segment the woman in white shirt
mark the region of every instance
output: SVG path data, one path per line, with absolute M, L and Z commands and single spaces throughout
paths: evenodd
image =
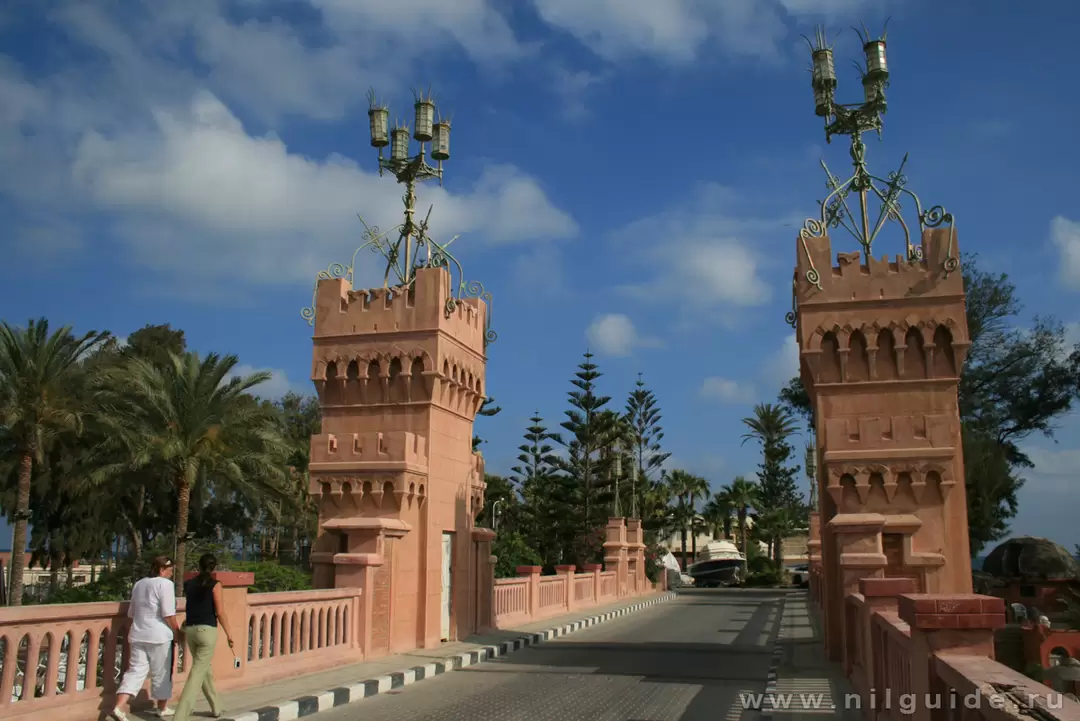
M 117 692 L 116 703 L 111 715 L 118 721 L 130 721 L 122 707 L 139 694 L 148 674 L 151 680 L 150 698 L 154 700 L 157 715 L 163 717 L 172 715 L 166 704 L 172 694 L 172 675 L 173 645 L 178 638 L 179 626 L 176 617 L 176 596 L 172 578 L 174 570 L 173 562 L 165 556 L 159 556 L 152 561 L 149 577 L 140 580 L 134 585 L 128 609 L 130 624 L 127 636 L 129 647 L 129 662 Z

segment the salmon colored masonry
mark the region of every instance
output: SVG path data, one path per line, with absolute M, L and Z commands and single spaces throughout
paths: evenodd
M 925 230 L 922 261 L 863 259 L 860 253 L 838 253 L 836 266 L 829 237 L 798 238 L 795 275 L 796 323 L 802 379 L 812 401 L 818 458 L 818 507 L 810 513 L 810 596 L 823 617 L 828 658 L 841 663 L 861 701 L 862 716 L 869 721 L 920 721 L 979 718 L 988 721 L 1017 721 L 1034 716 L 1080 721 L 1080 705 L 994 660 L 994 633 L 1007 624 L 1004 599 L 973 594 L 957 389 L 959 377 L 969 346 L 961 269 L 950 260 L 960 258 L 955 228 Z M 905 694 L 914 694 L 914 709 L 897 701 Z M 958 707 L 950 707 L 949 692 L 956 692 Z M 964 708 L 965 698 L 977 708 Z
M 542 576 L 538 567 L 519 568 L 519 578 L 494 580 L 493 532 L 474 523 L 484 504 L 484 460 L 472 451 L 473 419 L 484 399 L 486 305 L 475 298 L 450 303 L 451 278 L 444 269 L 419 270 L 412 292 L 398 294 L 385 289 L 354 293 L 342 279 L 320 281 L 317 293 L 312 376 L 323 408 L 323 432 L 311 439 L 310 491 L 319 501 L 319 534 L 312 556 L 317 591 L 248 594 L 252 574 L 218 572 L 241 661 L 238 669 L 226 643 L 218 644 L 213 668 L 220 689 L 254 686 L 463 638 L 479 631 L 517 626 L 655 591 L 645 574 L 643 533 L 639 519 L 611 518 L 605 530 L 605 565 L 559 566 L 555 576 Z M 120 673 L 127 663 L 124 637 L 126 602 L 0 608 L 0 718 L 41 721 L 89 721 L 111 709 Z M 184 652 L 176 659 L 176 696 L 181 691 L 186 674 Z

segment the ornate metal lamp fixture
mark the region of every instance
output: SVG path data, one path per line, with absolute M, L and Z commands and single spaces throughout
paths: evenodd
M 827 143 L 837 134 L 851 137 L 850 154 L 854 169 L 852 176 L 842 182 L 821 160 L 830 193 L 820 204 L 820 217 L 806 220 L 800 234 L 805 251 L 807 238 L 823 236 L 829 229 L 842 226 L 858 240 L 866 257 L 870 257 L 873 242 L 888 220 L 896 222 L 902 227 L 906 240 L 906 252 L 909 262 L 922 260 L 921 230 L 946 225 L 953 228 L 953 217 L 940 206 L 934 206 L 924 211 L 918 197 L 906 188 L 907 180 L 903 173 L 907 160 L 906 154 L 899 168 L 884 179 L 871 174 L 866 167 L 864 133 L 876 131 L 880 136 L 887 107 L 886 93 L 890 76 L 886 53 L 886 35 L 873 39 L 867 31 L 857 32 L 863 45 L 866 66 L 855 64 L 860 73 L 864 96 L 862 104 L 840 104 L 836 102 L 837 79 L 832 48 L 827 42 L 824 30 L 818 27 L 814 41 L 804 37 L 810 47 L 812 62 L 811 72 L 816 116 L 824 118 Z M 913 244 L 909 226 L 902 216 L 899 200 L 904 194 L 914 202 L 919 226 L 920 244 Z M 947 274 L 955 271 L 960 263 L 952 254 L 951 241 L 944 269 Z M 806 279 L 820 289 L 820 277 L 811 259 Z M 852 192 L 858 197 L 858 218 L 847 203 Z M 871 195 L 879 207 L 875 218 L 870 211 L 869 203 Z M 788 313 L 788 321 L 794 326 L 794 313 Z
M 459 236 L 452 238 L 442 245 L 428 235 L 429 221 L 433 205 L 420 223 L 415 222 L 416 189 L 417 183 L 434 179 L 443 180 L 443 162 L 449 160 L 451 121 L 440 117 L 430 89 L 426 93 L 414 91 L 414 125 L 411 137 L 407 122 L 396 121 L 392 129 L 389 124 L 389 109 L 377 99 L 374 89 L 368 92 L 370 137 L 371 146 L 377 149 L 380 177 L 388 171 L 407 188 L 403 198 L 405 222 L 383 233 L 377 226 L 370 226 L 360 217 L 365 229 L 362 236 L 363 244 L 355 250 L 348 266 L 335 263 L 317 274 L 315 294 L 319 280 L 343 277 L 354 283 L 356 259 L 361 250 L 368 249 L 383 255 L 387 263 L 384 275 L 384 288 L 388 287 L 391 273 L 398 279 L 395 288 L 406 290 L 412 286 L 418 268 L 445 267 L 452 275 L 456 267 L 458 281 L 456 289 L 446 301 L 445 312 L 449 317 L 462 297 L 481 297 L 488 306 L 485 346 L 498 338 L 491 326 L 492 295 L 477 281 L 465 282 L 461 264 L 447 249 Z M 311 326 L 315 323 L 314 292 L 312 306 L 302 309 L 301 315 Z M 411 155 L 411 139 L 418 142 L 416 153 Z M 433 167 L 427 163 L 429 143 L 430 156 L 437 164 Z M 384 150 L 389 145 L 390 157 L 384 157 Z

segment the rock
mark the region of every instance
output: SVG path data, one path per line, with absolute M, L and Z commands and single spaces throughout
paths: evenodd
M 1016 537 L 1006 541 L 995 548 L 986 558 L 983 564 L 983 571 L 999 579 L 1018 580 L 1030 583 L 1045 581 L 1080 580 L 1080 566 L 1070 552 L 1060 545 L 1048 539 L 1035 537 Z

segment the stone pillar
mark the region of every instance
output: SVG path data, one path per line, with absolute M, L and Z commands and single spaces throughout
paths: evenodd
M 857 252 L 833 254 L 829 236 L 798 238 L 794 288 L 801 377 L 811 399 L 819 457 L 820 561 L 826 646 L 830 660 L 840 660 L 843 648 L 844 598 L 864 576 L 913 578 L 922 593 L 971 593 L 971 573 L 957 389 L 969 342 L 955 228 L 926 229 L 921 238 L 922 260 L 864 258 Z
M 494 627 L 494 568 L 497 558 L 491 555 L 492 543 L 496 535 L 493 530 L 485 528 L 475 528 L 472 532 L 472 538 L 474 542 L 475 568 L 475 583 L 477 591 L 475 601 L 475 622 L 472 631 L 480 632 Z
M 584 564 L 583 571 L 593 574 L 593 601 L 596 605 L 600 602 L 601 586 L 601 577 L 600 575 L 603 569 L 603 564 L 591 563 L 593 564 Z
M 568 612 L 572 611 L 575 605 L 574 590 L 574 575 L 576 571 L 576 565 L 559 565 L 555 566 L 556 574 L 562 579 L 565 586 L 565 607 Z
M 344 553 L 335 555 L 334 560 L 335 574 L 338 588 L 356 588 L 360 590 L 359 607 L 354 629 L 354 637 L 356 645 L 366 655 L 371 652 L 371 642 L 372 620 L 375 600 L 374 595 L 374 574 L 384 563 L 382 556 L 376 553 Z
M 627 530 L 624 518 L 611 518 L 605 528 L 604 557 L 605 569 L 616 571 L 616 579 L 617 597 L 624 597 L 627 593 L 628 565 L 627 538 Z
M 944 595 L 906 594 L 899 597 L 899 616 L 911 629 L 910 665 L 911 690 L 918 702 L 912 716 L 913 721 L 931 721 L 932 712 L 923 702 L 930 694 L 942 693 L 940 686 L 933 682 L 931 665 L 934 654 L 945 652 L 994 659 L 994 632 L 1006 625 L 1004 599 L 976 594 L 950 594 Z
M 215 679 L 222 681 L 239 677 L 244 674 L 247 662 L 247 655 L 249 627 L 248 587 L 254 584 L 255 578 L 253 573 L 218 571 L 213 574 L 213 578 L 221 583 L 224 609 L 224 614 L 227 618 L 234 636 L 234 648 L 230 649 L 222 632 L 216 646 L 212 664 L 212 669 Z M 236 657 L 241 659 L 241 667 L 237 669 L 234 662 Z M 196 573 L 186 573 L 185 581 L 195 577 Z
M 859 581 L 859 590 L 864 598 L 864 603 L 859 621 L 860 641 L 860 651 L 867 689 L 858 689 L 865 701 L 867 697 L 866 691 L 872 690 L 876 692 L 873 697 L 880 704 L 885 689 L 888 685 L 888 680 L 883 677 L 880 669 L 876 668 L 877 660 L 874 653 L 873 636 L 873 618 L 876 613 L 897 615 L 900 595 L 914 593 L 916 583 L 911 579 L 866 578 Z M 866 705 L 863 709 L 863 716 L 869 721 L 875 721 L 877 710 Z
M 540 608 L 539 587 L 539 581 L 542 570 L 542 566 L 519 566 L 515 568 L 519 577 L 525 577 L 529 578 L 528 587 L 528 613 L 531 618 L 535 618 L 538 613 Z
M 642 524 L 640 519 L 631 518 L 626 520 L 627 528 L 627 550 L 629 569 L 635 570 L 635 588 L 631 589 L 631 593 L 635 595 L 645 592 L 648 582 L 645 570 L 645 548 Z

